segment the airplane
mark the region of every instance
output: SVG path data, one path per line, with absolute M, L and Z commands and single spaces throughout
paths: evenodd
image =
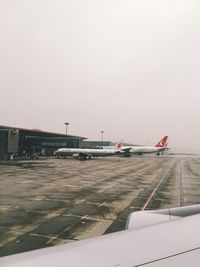
M 117 143 L 114 148 L 96 148 L 92 149 L 82 148 L 59 148 L 59 149 L 55 151 L 55 154 L 58 158 L 68 156 L 72 156 L 77 159 L 90 159 L 93 157 L 106 156 L 110 156 L 119 154 L 123 154 L 122 144 L 121 143 Z
M 200 257 L 200 233 L 199 229 L 200 213 L 200 204 L 196 205 L 174 208 L 165 209 L 161 210 L 137 211 L 130 214 L 127 221 L 126 229 L 119 232 L 108 234 L 102 236 L 80 241 L 75 241 L 67 244 L 25 252 L 14 255 L 1 257 L 0 262 L 0 267 L 52 267 L 56 266 L 61 267 L 124 267 L 137 267 L 141 266 L 158 267 L 178 267 L 176 266 L 186 267 L 190 266 L 195 267 L 199 267 Z
M 160 155 L 160 153 L 164 154 L 164 151 L 168 150 L 167 146 L 167 142 L 168 136 L 164 136 L 155 146 L 138 146 L 122 147 L 122 148 L 124 152 L 124 156 L 139 155 L 153 153 L 157 153 L 155 154 Z

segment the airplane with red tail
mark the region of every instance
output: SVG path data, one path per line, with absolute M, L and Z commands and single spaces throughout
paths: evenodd
M 135 155 L 140 155 L 145 154 L 154 153 L 158 155 L 160 155 L 160 153 L 164 154 L 164 151 L 168 150 L 167 145 L 168 136 L 164 136 L 158 143 L 153 146 L 138 146 L 122 147 L 123 151 L 127 151 L 126 152 L 124 155 L 128 156 Z

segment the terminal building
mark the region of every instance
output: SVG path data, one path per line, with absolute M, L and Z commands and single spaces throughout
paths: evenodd
M 82 143 L 87 138 L 83 137 L 63 134 L 49 132 L 43 131 L 36 129 L 27 129 L 15 127 L 5 126 L 0 126 L 0 160 L 6 160 L 14 158 L 12 157 L 33 158 L 39 155 L 53 155 L 54 151 L 62 147 L 77 148 L 82 147 Z
M 55 151 L 59 148 L 67 147 L 70 148 L 98 148 L 102 146 L 110 146 L 113 144 L 109 141 L 86 141 L 87 138 L 79 136 L 69 135 L 44 131 L 37 129 L 28 129 L 8 126 L 4 126 L 0 125 L 0 160 L 7 160 L 15 158 L 20 159 L 32 158 L 36 158 L 41 155 L 44 156 L 49 156 L 54 155 L 54 151 Z
M 89 148 L 94 149 L 98 148 L 114 146 L 115 144 L 110 141 L 92 141 L 84 140 L 81 145 L 82 148 Z

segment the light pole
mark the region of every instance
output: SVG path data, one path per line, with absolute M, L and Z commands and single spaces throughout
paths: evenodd
M 63 123 L 66 125 L 66 138 L 65 143 L 66 141 L 66 148 L 67 146 L 67 137 L 68 129 L 68 125 L 71 124 L 67 122 Z
M 103 137 L 104 131 L 101 131 L 101 141 L 103 141 Z
M 71 124 L 67 122 L 63 123 L 66 125 L 66 137 L 67 135 L 68 125 Z

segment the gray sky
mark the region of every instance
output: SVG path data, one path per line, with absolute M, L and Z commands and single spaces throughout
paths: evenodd
M 98 0 L 0 0 L 0 88 L 1 92 L 0 117 L 0 124 L 30 128 L 36 128 L 56 132 L 65 132 L 64 122 L 69 122 L 69 134 L 84 136 L 92 140 L 100 139 L 100 131 L 104 130 L 104 139 L 114 141 L 123 140 L 127 142 L 142 144 L 153 144 L 165 135 L 170 135 L 170 148 L 200 148 L 200 0 L 195 0 Z

